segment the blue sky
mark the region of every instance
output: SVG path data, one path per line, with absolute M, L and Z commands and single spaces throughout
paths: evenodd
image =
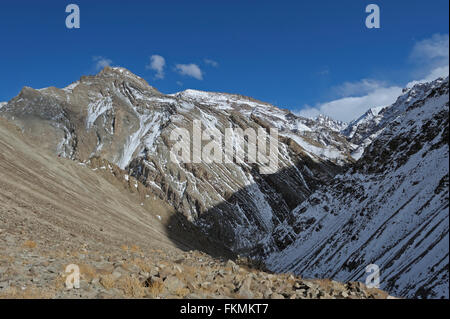
M 0 101 L 7 101 L 16 95 L 24 85 L 39 88 L 50 86 L 64 87 L 86 74 L 96 74 L 102 65 L 122 66 L 143 77 L 152 85 L 164 93 L 172 93 L 189 88 L 243 94 L 287 108 L 306 116 L 324 113 L 343 120 L 350 120 L 370 107 L 389 103 L 409 83 L 448 73 L 449 0 L 369 1 L 350 0 L 330 1 L 249 1 L 185 1 L 120 1 L 116 0 L 28 1 L 5 0 L 0 2 Z M 381 29 L 367 29 L 364 22 L 367 15 L 364 8 L 371 3 L 379 5 L 381 12 Z M 81 12 L 81 29 L 67 29 L 65 8 L 70 3 L 78 4 Z

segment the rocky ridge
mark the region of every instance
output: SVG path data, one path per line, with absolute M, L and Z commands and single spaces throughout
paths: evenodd
M 355 280 L 363 282 L 366 276 L 365 267 L 370 264 L 378 264 L 381 275 L 381 288 L 399 296 L 418 298 L 448 298 L 449 280 L 449 222 L 449 160 L 448 136 L 449 86 L 448 78 L 414 86 L 403 95 L 391 106 L 383 109 L 375 121 L 371 110 L 367 115 L 371 121 L 362 121 L 356 132 L 365 132 L 366 136 L 372 136 L 373 140 L 365 149 L 359 161 L 343 174 L 337 175 L 330 184 L 315 191 L 308 199 L 292 211 L 294 222 L 291 231 L 297 235 L 295 243 L 266 259 L 268 268 L 274 271 L 292 271 L 307 277 L 321 278 L 328 277 L 343 281 Z M 283 230 L 289 229 L 290 225 L 284 225 Z

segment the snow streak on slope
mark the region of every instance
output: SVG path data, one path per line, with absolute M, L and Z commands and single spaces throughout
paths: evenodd
M 364 114 L 359 118 L 351 122 L 342 132 L 342 133 L 348 137 L 350 142 L 356 144 L 354 149 L 351 155 L 357 161 L 362 155 L 365 149 L 378 135 L 382 131 L 379 126 L 383 118 L 383 107 L 378 108 L 371 108 Z
M 371 108 L 359 118 L 349 123 L 343 130 L 345 135 L 352 139 L 355 138 L 355 134 L 359 133 L 359 139 L 363 133 L 357 132 L 364 127 L 372 127 L 378 125 L 382 119 L 382 115 L 379 113 L 384 109 L 381 107 L 377 108 Z
M 324 158 L 329 160 L 333 160 L 337 162 L 343 162 L 348 158 L 342 152 L 335 148 L 331 146 L 323 146 L 321 145 L 317 146 L 307 142 L 306 140 L 299 136 L 292 134 L 283 135 L 291 138 L 300 146 L 304 149 L 306 153 L 310 155 L 312 159 L 319 158 Z
M 385 124 L 378 136 L 368 147 L 356 167 L 349 170 L 346 174 L 337 176 L 329 187 L 318 189 L 311 197 L 292 212 L 296 221 L 292 226 L 284 225 L 298 235 L 296 241 L 286 249 L 274 254 L 267 259 L 267 266 L 274 271 L 292 271 L 306 277 L 334 278 L 345 281 L 356 280 L 365 282 L 365 267 L 373 263 L 379 265 L 381 272 L 381 287 L 398 296 L 411 297 L 448 298 L 449 280 L 449 199 L 448 195 L 449 179 L 448 114 L 448 80 L 439 80 L 427 85 L 413 88 L 421 98 L 411 100 L 408 95 L 402 97 L 385 113 L 393 115 L 390 122 Z
M 112 100 L 110 96 L 106 96 L 108 97 L 100 98 L 100 99 L 93 102 L 88 105 L 88 113 L 86 123 L 87 129 L 89 129 L 99 116 L 112 109 Z

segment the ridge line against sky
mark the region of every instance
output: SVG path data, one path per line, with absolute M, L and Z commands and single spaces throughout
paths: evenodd
M 301 109 L 294 112 L 301 116 L 314 118 L 320 114 L 324 114 L 334 119 L 349 122 L 356 119 L 363 114 L 370 108 L 382 107 L 392 105 L 402 93 L 403 88 L 410 88 L 416 84 L 425 82 L 429 82 L 441 77 L 446 78 L 449 74 L 449 35 L 434 34 L 431 38 L 421 40 L 415 44 L 409 57 L 407 57 L 413 64 L 413 69 L 418 77 L 402 85 L 390 85 L 385 81 L 364 78 L 356 82 L 346 82 L 332 88 L 340 98 L 326 102 L 318 103 L 314 106 L 306 105 Z
M 449 35 L 434 34 L 431 38 L 421 40 L 416 43 L 407 59 L 411 61 L 416 73 L 419 77 L 411 80 L 403 85 L 390 85 L 385 81 L 364 78 L 356 82 L 345 82 L 330 89 L 340 98 L 328 102 L 318 103 L 314 106 L 304 105 L 302 109 L 292 111 L 296 114 L 305 117 L 314 118 L 321 114 L 326 115 L 336 120 L 347 122 L 357 119 L 369 109 L 392 105 L 401 94 L 404 88 L 409 88 L 419 83 L 429 82 L 441 77 L 447 77 L 449 73 Z M 199 80 L 203 80 L 203 72 L 198 64 L 177 64 L 172 71 Z M 164 79 L 166 64 L 165 58 L 156 54 L 150 57 L 150 63 L 145 67 L 155 73 L 154 79 Z M 111 59 L 94 57 L 97 72 L 106 66 L 114 66 Z M 206 65 L 218 67 L 218 62 L 208 59 L 204 59 Z
M 28 3 L 26 11 L 18 2 L 1 2 L 0 7 L 0 58 L 0 101 L 6 101 L 16 96 L 23 86 L 38 88 L 51 86 L 64 87 L 84 75 L 96 73 L 105 66 L 121 66 L 142 77 L 161 92 L 172 93 L 189 88 L 206 91 L 236 93 L 252 97 L 292 111 L 303 116 L 312 117 L 322 114 L 347 122 L 360 116 L 369 108 L 392 104 L 405 86 L 418 82 L 448 75 L 448 1 L 436 0 L 431 3 L 423 0 L 374 1 L 381 7 L 381 29 L 367 29 L 364 24 L 366 2 L 349 0 L 287 1 L 258 1 L 258 7 L 251 1 L 228 2 L 194 1 L 189 2 L 176 0 L 135 2 L 109 1 L 75 1 L 81 10 L 81 27 L 77 30 L 69 30 L 64 27 L 66 2 L 48 0 Z

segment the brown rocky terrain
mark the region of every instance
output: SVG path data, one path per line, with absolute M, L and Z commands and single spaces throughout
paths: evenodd
M 150 196 L 142 185 L 132 178 L 127 181 L 123 177 L 124 171 L 104 160 L 93 158 L 88 164 L 78 163 L 41 150 L 16 126 L 0 118 L 0 298 L 387 298 L 388 294 L 376 289 L 368 289 L 361 283 L 350 283 L 344 284 L 329 280 L 306 280 L 287 274 L 271 274 L 260 269 L 243 257 L 234 262 L 225 258 L 216 258 L 195 249 L 194 240 L 185 240 L 181 243 L 174 243 L 177 233 L 177 225 L 173 224 L 173 234 L 168 234 L 171 227 L 167 223 L 174 211 L 155 196 Z M 65 267 L 71 263 L 79 266 L 81 274 L 80 289 L 67 290 L 65 286 Z M 206 252 L 212 248 L 196 234 L 197 244 Z

